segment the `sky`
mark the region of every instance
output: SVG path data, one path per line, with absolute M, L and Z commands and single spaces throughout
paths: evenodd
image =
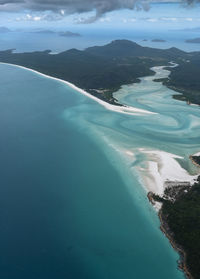
M 106 27 L 125 28 L 140 28 L 142 23 L 143 28 L 168 28 L 172 29 L 183 28 L 192 28 L 200 26 L 200 4 L 198 3 L 188 5 L 184 2 L 167 1 L 156 2 L 129 0 L 47 0 L 0 0 L 0 26 L 6 26 L 14 29 L 23 28 L 39 28 L 44 27 L 59 28 L 64 27 L 75 28 L 84 28 L 85 26 L 90 24 L 90 28 Z

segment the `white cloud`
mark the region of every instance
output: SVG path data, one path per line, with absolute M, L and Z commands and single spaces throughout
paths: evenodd
M 160 19 L 160 20 L 167 21 L 177 21 L 177 18 L 175 17 L 163 17 L 161 18 Z
M 193 21 L 193 18 L 185 18 L 186 21 Z
M 156 18 L 147 18 L 146 21 L 151 22 L 157 22 L 159 20 Z
M 111 18 L 109 17 L 103 17 L 102 19 L 101 17 L 99 21 L 102 22 L 111 22 Z
M 132 22 L 136 22 L 138 20 L 135 18 L 131 18 L 130 21 Z
M 41 21 L 54 21 L 63 19 L 63 16 L 62 16 L 58 14 L 38 14 L 36 15 L 30 14 L 29 13 L 23 16 L 19 17 L 18 17 L 14 20 L 19 21 L 36 21 L 34 22 Z

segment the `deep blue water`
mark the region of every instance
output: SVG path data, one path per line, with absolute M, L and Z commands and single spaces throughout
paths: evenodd
M 183 275 L 177 268 L 178 255 L 174 252 L 169 243 L 159 229 L 159 222 L 156 214 L 147 200 L 146 195 L 136 175 L 131 176 L 131 181 L 126 173 L 127 168 L 118 156 L 116 168 L 115 154 L 106 151 L 110 148 L 107 143 L 97 131 L 103 130 L 107 135 L 112 131 L 118 130 L 120 125 L 126 120 L 130 122 L 132 117 L 124 115 L 121 119 L 119 114 L 109 111 L 93 101 L 58 82 L 21 69 L 6 65 L 0 65 L 0 127 L 1 131 L 0 142 L 0 278 L 7 279 L 74 279 L 78 278 L 93 279 L 130 279 L 134 278 L 141 279 L 181 279 Z M 106 118 L 110 131 L 104 123 Z M 132 133 L 133 143 L 136 132 Z

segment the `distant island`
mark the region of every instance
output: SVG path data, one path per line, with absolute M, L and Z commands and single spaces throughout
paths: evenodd
M 188 32 L 186 31 L 193 32 L 200 32 L 200 27 L 195 27 L 193 28 L 187 28 L 181 29 L 169 30 L 172 31 L 177 31 Z
M 56 34 L 56 32 L 51 30 L 36 30 L 38 31 L 33 31 L 33 33 L 44 34 Z
M 161 39 L 152 39 L 151 42 L 167 42 L 165 40 Z
M 193 39 L 188 39 L 184 41 L 187 43 L 191 43 L 200 44 L 200 38 L 195 38 Z
M 0 27 L 0 33 L 8 33 L 12 31 L 6 27 Z
M 174 98 L 186 101 L 190 103 L 200 104 L 200 81 L 199 77 L 200 59 L 200 52 L 194 52 L 188 53 L 176 48 L 162 49 L 143 47 L 134 42 L 126 40 L 116 40 L 104 46 L 97 46 L 88 48 L 82 51 L 75 49 L 68 50 L 57 54 L 50 54 L 51 50 L 45 51 L 41 51 L 22 53 L 15 53 L 11 50 L 4 51 L 0 51 L 0 61 L 20 65 L 38 71 L 42 73 L 68 81 L 85 90 L 91 94 L 109 103 L 119 105 L 113 97 L 113 92 L 117 91 L 122 85 L 140 82 L 139 78 L 143 76 L 154 75 L 154 72 L 150 69 L 154 66 L 158 66 L 169 65 L 170 60 L 178 64 L 178 67 L 173 68 L 169 68 L 170 73 L 169 77 L 161 81 L 167 86 L 183 94 L 175 94 Z
M 76 33 L 68 31 L 61 31 L 45 30 L 35 30 L 37 31 L 33 31 L 33 33 L 44 34 L 55 34 L 66 37 L 79 37 L 82 36 L 78 33 Z
M 69 37 L 78 37 L 82 36 L 78 33 L 75 33 L 68 31 L 64 32 L 60 32 L 60 34 L 59 32 L 60 36 Z

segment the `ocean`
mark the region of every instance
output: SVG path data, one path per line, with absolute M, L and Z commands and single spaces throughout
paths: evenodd
M 180 158 L 176 160 L 168 158 L 172 164 L 178 163 L 185 180 L 184 168 L 192 175 L 196 173 L 196 169 L 189 160 L 188 156 L 200 150 L 199 139 L 199 107 L 189 106 L 183 102 L 172 99 L 174 92 L 166 88 L 160 83 L 153 82 L 152 77 L 142 78 L 140 84 L 125 86 L 114 94 L 122 103 L 152 112 L 152 114 L 139 113 L 125 114 L 109 110 L 93 100 L 60 82 L 14 66 L 0 64 L 0 127 L 1 131 L 0 144 L 0 255 L 0 277 L 4 279 L 74 279 L 78 278 L 87 279 L 147 279 L 183 279 L 184 275 L 177 267 L 178 254 L 174 251 L 169 242 L 159 229 L 160 225 L 156 211 L 149 203 L 146 196 L 148 185 L 155 187 L 147 161 L 155 165 L 162 161 L 157 151 L 175 154 Z M 48 42 L 43 35 L 43 41 L 30 39 L 7 39 L 1 45 L 1 49 L 15 47 L 20 51 L 26 51 L 46 48 L 44 43 L 55 52 L 61 51 L 67 48 L 67 39 L 62 37 L 66 44 L 59 42 L 52 38 Z M 88 37 L 70 39 L 69 48 L 80 46 L 84 47 L 96 44 L 103 44 L 107 38 L 95 40 L 93 35 L 89 41 Z M 158 68 L 157 76 L 163 76 L 166 72 Z
M 132 28 L 122 27 L 114 29 L 109 27 L 103 28 L 95 28 L 84 26 L 84 28 L 69 29 L 72 31 L 80 33 L 81 37 L 64 37 L 60 36 L 56 33 L 35 33 L 33 31 L 18 31 L 1 34 L 0 39 L 0 50 L 13 49 L 17 52 L 41 51 L 43 50 L 50 49 L 54 53 L 58 53 L 72 48 L 83 49 L 96 45 L 104 45 L 109 43 L 113 40 L 120 39 L 125 39 L 134 41 L 140 45 L 145 46 L 164 49 L 172 47 L 176 47 L 185 51 L 200 51 L 200 45 L 193 43 L 186 43 L 185 39 L 191 39 L 200 37 L 200 31 L 181 30 L 169 30 L 167 29 L 161 30 L 153 29 Z M 152 42 L 153 39 L 162 39 L 166 42 Z
M 155 111 L 160 114 L 150 115 L 128 115 L 110 111 L 99 104 L 62 83 L 16 67 L 0 64 L 1 77 L 0 110 L 0 125 L 1 129 L 0 146 L 0 175 L 1 179 L 0 196 L 0 277 L 8 279 L 29 279 L 100 278 L 141 278 L 175 279 L 184 278 L 183 273 L 177 269 L 178 254 L 173 250 L 169 242 L 160 230 L 157 214 L 146 198 L 146 192 L 139 175 L 132 166 L 144 163 L 144 154 L 138 152 L 137 159 L 126 154 L 127 150 L 137 151 L 139 147 L 163 149 L 180 154 L 192 152 L 198 148 L 197 133 L 189 138 L 186 134 L 198 116 L 198 108 L 188 106 L 184 103 L 171 99 L 169 92 L 158 98 L 159 107 L 153 101 L 154 97 L 150 93 L 145 104 L 137 98 L 136 106 Z M 177 129 L 184 136 L 175 139 Z M 184 119 L 187 112 L 191 119 Z M 158 123 L 159 119 L 164 123 L 165 127 Z M 181 109 L 177 116 L 177 108 Z M 167 103 L 161 102 L 164 98 Z M 160 84 L 160 90 L 164 90 Z

